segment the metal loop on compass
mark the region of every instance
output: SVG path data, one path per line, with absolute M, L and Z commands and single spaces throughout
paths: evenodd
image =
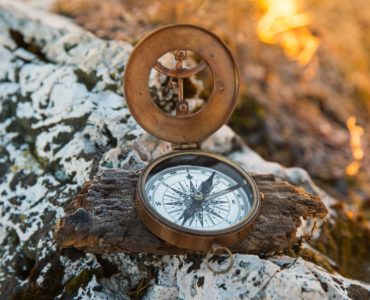
M 229 272 L 232 267 L 234 263 L 234 257 L 230 249 L 226 247 L 222 246 L 212 246 L 212 248 L 207 252 L 206 259 L 206 264 L 208 269 L 215 274 L 223 274 Z M 218 254 L 227 254 L 229 260 L 228 264 L 225 268 L 217 269 L 213 267 L 210 261 L 210 260 L 213 256 Z

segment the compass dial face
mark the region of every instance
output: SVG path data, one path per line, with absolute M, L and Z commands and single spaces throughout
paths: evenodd
M 163 217 L 171 222 L 184 227 L 199 230 L 216 230 L 225 229 L 242 221 L 250 210 L 250 203 L 247 195 L 243 189 L 243 185 L 247 184 L 245 180 L 241 185 L 223 173 L 210 168 L 196 166 L 184 165 L 166 169 L 154 176 L 146 185 L 146 192 L 149 201 L 153 208 Z
M 178 165 L 163 163 L 162 167 L 157 168 L 145 182 L 145 190 L 146 200 L 153 211 L 168 223 L 194 231 L 205 232 L 212 232 L 229 229 L 245 221 L 252 209 L 254 199 L 252 195 L 251 188 L 247 179 L 226 163 L 216 160 L 212 163 L 198 157 L 195 161 L 189 159 Z

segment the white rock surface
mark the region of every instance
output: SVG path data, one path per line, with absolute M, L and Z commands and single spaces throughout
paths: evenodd
M 31 297 L 39 293 L 47 298 L 68 299 L 129 299 L 128 292 L 136 288 L 142 280 L 150 282 L 144 294 L 144 299 L 342 299 L 367 299 L 370 294 L 370 287 L 327 272 L 318 267 L 299 258 L 275 257 L 264 259 L 251 255 L 235 255 L 236 262 L 229 274 L 215 275 L 206 268 L 203 257 L 169 256 L 159 257 L 143 254 L 111 254 L 98 257 L 71 249 L 58 251 L 52 236 L 52 230 L 56 219 L 63 215 L 63 206 L 78 193 L 80 186 L 101 168 L 112 167 L 138 169 L 154 158 L 170 150 L 168 143 L 160 142 L 142 131 L 130 115 L 122 95 L 122 73 L 132 47 L 126 43 L 102 41 L 60 17 L 34 10 L 16 1 L 0 0 L 0 228 L 0 293 L 1 299 Z M 204 147 L 229 156 L 249 171 L 270 173 L 321 195 L 327 204 L 334 200 L 314 185 L 306 172 L 297 168 L 286 169 L 275 163 L 267 162 L 242 143 L 229 127 L 224 127 L 204 143 Z M 305 224 L 302 230 L 310 226 Z

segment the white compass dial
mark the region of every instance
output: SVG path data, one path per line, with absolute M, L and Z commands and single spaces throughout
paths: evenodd
M 250 201 L 244 189 L 245 181 L 238 183 L 233 179 L 217 170 L 201 166 L 181 165 L 182 166 L 171 167 L 157 173 L 146 182 L 145 188 L 147 199 L 156 212 L 169 221 L 183 227 L 201 231 L 210 231 L 226 229 L 239 223 L 247 216 L 251 209 Z

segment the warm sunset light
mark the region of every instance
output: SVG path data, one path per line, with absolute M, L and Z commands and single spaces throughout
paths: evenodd
M 312 20 L 309 14 L 301 11 L 299 2 L 292 0 L 260 0 L 259 3 L 266 11 L 264 15 L 259 21 L 257 25 L 257 33 L 260 40 L 266 43 L 273 44 L 277 44 L 281 46 L 288 57 L 295 60 L 302 65 L 306 65 L 311 59 L 315 53 L 319 45 L 319 41 L 317 37 L 314 36 L 306 26 L 311 23 Z
M 356 175 L 358 172 L 361 166 L 361 160 L 363 159 L 364 155 L 364 154 L 361 141 L 361 137 L 364 133 L 364 129 L 360 126 L 356 124 L 356 117 L 352 116 L 348 118 L 347 123 L 347 127 L 350 133 L 351 138 L 350 141 L 350 145 L 352 153 L 353 159 L 354 161 L 347 166 L 346 171 L 347 175 L 352 176 Z

